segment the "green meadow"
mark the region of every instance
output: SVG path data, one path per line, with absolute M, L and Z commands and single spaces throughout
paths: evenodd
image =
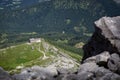
M 38 51 L 37 48 L 40 46 L 37 44 L 31 44 L 33 45 L 26 44 L 22 44 L 20 45 L 9 47 L 8 47 L 5 49 L 0 50 L 0 67 L 1 65 L 4 69 L 9 70 L 16 68 L 16 66 L 21 65 L 19 64 L 25 63 L 38 58 L 42 56 L 43 54 Z M 34 47 L 34 49 L 31 48 Z
M 10 71 L 15 69 L 19 66 L 29 67 L 34 65 L 38 65 L 43 66 L 47 65 L 51 63 L 53 63 L 54 59 L 51 57 L 49 56 L 56 56 L 56 55 L 60 53 L 58 52 L 63 52 L 63 54 L 66 54 L 70 56 L 75 59 L 79 62 L 81 58 L 82 58 L 80 54 L 77 54 L 73 52 L 60 47 L 55 45 L 56 44 L 52 45 L 51 43 L 47 42 L 44 41 L 44 40 L 40 43 L 34 43 L 30 44 L 28 43 L 24 43 L 14 46 L 9 47 L 2 49 L 0 49 L 0 66 L 4 68 L 5 70 Z M 57 53 L 53 51 L 50 50 L 54 47 L 55 47 L 59 50 L 58 51 Z M 45 53 L 47 57 L 50 57 L 47 59 L 43 59 L 43 53 Z M 47 51 L 45 44 L 49 45 L 49 49 Z

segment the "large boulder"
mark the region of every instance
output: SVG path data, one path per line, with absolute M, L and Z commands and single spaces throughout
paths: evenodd
M 77 80 L 94 80 L 94 74 L 90 72 L 83 71 L 77 74 Z
M 110 53 L 107 51 L 105 51 L 95 56 L 90 57 L 83 61 L 84 63 L 88 63 L 92 62 L 98 64 L 100 66 L 102 66 L 107 67 L 107 63 L 110 57 Z
M 95 22 L 95 33 L 94 31 L 93 35 L 86 45 L 83 47 L 84 51 L 84 56 L 82 61 L 82 65 L 81 65 L 79 70 L 78 71 L 79 77 L 82 77 L 82 79 L 79 78 L 79 80 L 120 80 L 120 16 L 116 16 L 118 17 L 104 17 Z M 84 74 L 89 75 L 91 76 L 89 77 L 86 76 L 86 78 L 83 77 Z
M 109 52 L 105 51 L 100 54 L 96 56 L 96 63 L 100 66 L 102 66 L 107 67 L 107 63 L 110 57 L 110 56 Z
M 116 16 L 118 17 L 111 17 L 113 18 L 109 17 L 104 17 L 95 22 L 95 31 L 93 35 L 86 45 L 83 47 L 84 51 L 84 55 L 83 60 L 84 60 L 89 57 L 97 55 L 105 51 L 107 51 L 111 54 L 112 53 L 120 53 L 120 16 Z
M 105 67 L 101 67 L 97 68 L 94 74 L 95 74 L 95 76 L 96 80 L 120 80 L 120 75 L 114 73 L 109 70 L 104 68 Z
M 63 74 L 57 77 L 55 80 L 79 80 L 77 75 L 75 74 L 70 74 L 72 73 L 68 74 Z
M 78 73 L 83 71 L 88 72 L 94 72 L 98 67 L 98 65 L 96 63 L 90 62 L 89 63 L 85 63 L 81 65 L 79 71 L 78 69 Z
M 120 74 L 120 56 L 118 54 L 114 53 L 114 55 L 113 53 L 109 59 L 108 64 L 108 68 L 112 71 Z
M 20 74 L 17 74 L 13 75 L 14 80 L 55 80 L 53 79 L 54 77 L 54 76 L 58 75 L 58 73 L 56 69 L 57 68 L 52 67 L 52 66 L 44 68 L 42 67 L 36 66 L 34 66 L 30 68 L 23 69 Z

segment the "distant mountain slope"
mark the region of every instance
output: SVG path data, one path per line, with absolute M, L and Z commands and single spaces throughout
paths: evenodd
M 26 0 L 0 0 L 0 11 L 5 10 L 14 10 L 15 9 L 29 7 L 31 5 L 33 5 L 41 2 L 48 1 L 50 0 L 28 0 L 30 1 Z
M 120 9 L 116 4 L 116 3 L 111 0 L 107 1 L 99 0 L 52 0 L 50 1 L 42 2 L 36 5 L 22 9 L 19 9 L 11 11 L 4 11 L 0 13 L 0 31 L 3 32 L 15 32 L 19 33 L 24 32 L 36 32 L 40 33 L 61 32 L 59 33 L 65 32 L 63 33 L 77 34 L 82 36 L 86 36 L 84 35 L 94 31 L 93 26 L 93 22 L 97 19 L 103 16 L 108 16 L 106 15 L 113 16 L 120 15 Z

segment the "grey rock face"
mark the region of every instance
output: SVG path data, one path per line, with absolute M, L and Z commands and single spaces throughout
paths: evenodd
M 105 62 L 107 62 L 110 57 L 110 56 L 109 52 L 106 51 L 96 56 L 96 63 Z
M 83 63 L 87 63 L 91 62 L 96 63 L 96 56 L 91 56 L 93 57 L 90 57 L 84 60 Z
M 119 4 L 120 4 L 120 0 L 112 0 L 114 1 Z
M 100 66 L 102 66 L 107 67 L 107 63 L 109 58 L 110 58 L 110 56 L 109 52 L 106 51 L 96 56 L 96 63 Z
M 12 80 L 12 79 L 8 73 L 0 67 L 0 80 Z
M 79 77 L 75 74 L 65 74 L 61 75 L 54 80 L 80 80 L 76 77 Z
M 95 31 L 89 42 L 83 47 L 84 51 L 84 55 L 83 60 L 84 60 L 89 57 L 97 55 L 105 51 L 107 51 L 111 54 L 112 53 L 119 53 L 120 51 L 120 16 L 116 16 L 118 17 L 111 17 L 113 18 L 108 17 L 104 17 L 95 22 Z
M 109 74 L 104 74 L 106 75 L 102 77 L 98 80 L 120 80 L 120 76 L 116 74 L 112 73 L 107 73 Z
M 98 68 L 95 72 L 96 80 L 120 80 L 120 75 L 114 73 L 110 71 L 109 70 L 102 67 Z
M 101 34 L 110 41 L 111 44 L 116 48 L 117 48 L 117 49 L 120 53 L 120 16 L 116 17 L 112 17 L 114 18 L 107 17 L 104 17 L 101 19 L 95 22 L 96 27 L 97 27 L 103 32 Z
M 92 62 L 98 64 L 96 65 L 107 67 L 107 63 L 109 58 L 110 58 L 110 53 L 107 51 L 105 51 L 95 56 L 90 57 L 83 61 L 84 63 L 88 63 Z
M 90 72 L 91 68 L 92 70 L 92 72 L 94 75 L 94 77 L 92 77 L 92 80 L 120 80 L 120 16 L 116 16 L 118 17 L 111 17 L 113 18 L 108 17 L 104 17 L 95 22 L 95 31 L 89 42 L 83 47 L 84 51 L 84 55 L 82 63 L 84 63 L 81 65 L 81 69 L 79 73 L 83 72 L 81 71 Z M 84 64 L 85 65 L 87 64 L 92 64 L 93 67 L 93 64 L 95 64 L 99 67 L 94 68 L 94 66 L 92 69 L 90 65 L 88 65 L 89 67 L 90 68 L 85 67 L 83 68 Z
M 41 67 L 37 66 L 33 66 L 33 67 L 22 70 L 20 74 L 16 74 L 13 76 L 14 80 L 55 80 L 52 78 L 58 74 L 58 73 L 56 69 L 52 67 L 46 68 Z
M 114 53 L 114 55 L 113 53 L 109 59 L 108 63 L 108 67 L 111 71 L 116 72 L 120 74 L 120 56 L 118 54 Z
M 90 62 L 89 63 L 85 63 L 81 65 L 79 70 L 77 71 L 80 72 L 84 71 L 87 72 L 94 72 L 96 68 L 97 70 L 98 66 L 96 63 Z
M 112 72 L 108 70 L 103 67 L 98 67 L 100 68 L 97 68 L 95 72 L 95 75 L 98 79 L 100 76 L 100 78 L 104 76 L 109 73 L 110 73 Z
M 94 78 L 94 74 L 90 72 L 83 71 L 79 73 L 78 74 L 77 76 L 79 77 L 76 79 L 81 80 L 93 80 Z

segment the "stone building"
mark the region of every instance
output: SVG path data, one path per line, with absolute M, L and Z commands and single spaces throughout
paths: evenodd
M 41 42 L 41 38 L 32 38 L 28 40 L 30 41 L 28 42 L 32 43 L 37 42 L 35 43 L 40 42 Z

